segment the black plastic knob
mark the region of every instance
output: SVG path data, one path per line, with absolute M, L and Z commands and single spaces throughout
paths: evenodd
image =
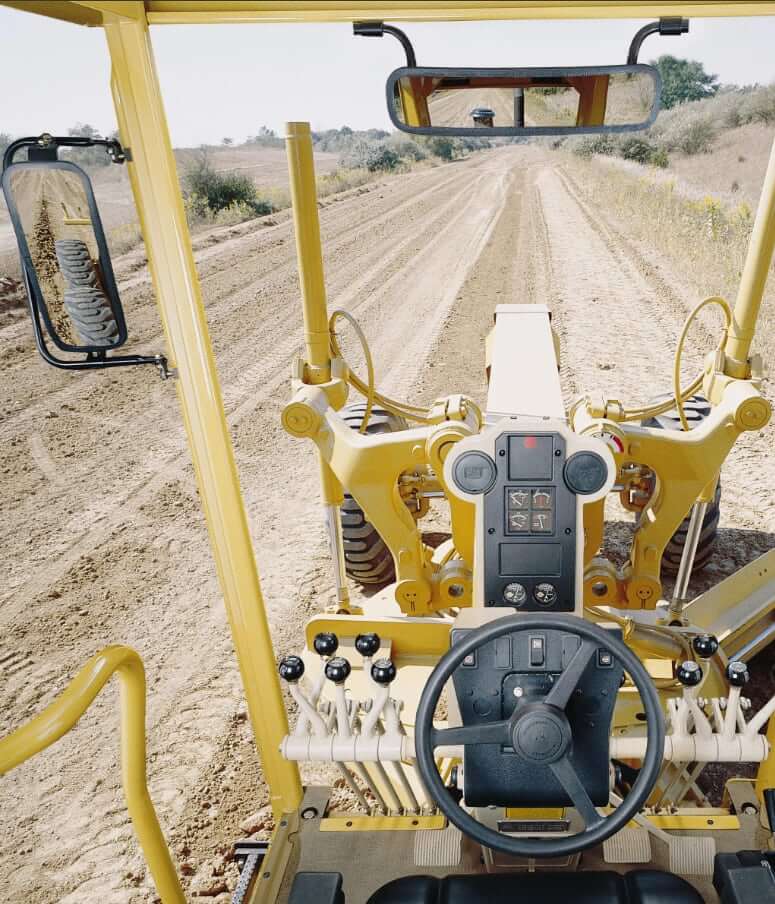
M 377 684 L 384 685 L 388 685 L 395 679 L 397 672 L 395 665 L 390 659 L 383 658 L 376 661 L 372 664 L 371 673 L 372 678 Z
M 355 640 L 355 648 L 363 657 L 372 657 L 380 650 L 380 639 L 379 634 L 373 633 L 359 634 Z
M 727 670 L 727 678 L 731 686 L 741 687 L 748 683 L 750 675 L 747 665 L 741 661 L 734 661 L 729 663 Z
M 292 655 L 283 659 L 280 664 L 278 669 L 280 677 L 287 682 L 295 683 L 303 676 L 305 669 L 304 661 L 298 656 Z
M 717 652 L 719 645 L 718 639 L 714 635 L 708 634 L 702 634 L 693 638 L 692 643 L 694 651 L 699 658 L 707 659 L 713 656 Z
M 334 657 L 327 662 L 325 666 L 325 672 L 326 678 L 336 684 L 341 684 L 345 682 L 349 676 L 351 671 L 350 663 L 344 657 Z
M 339 643 L 337 636 L 331 632 L 321 632 L 316 635 L 313 642 L 314 650 L 321 656 L 325 656 L 329 657 L 334 655 L 338 649 Z
M 703 673 L 701 668 L 695 661 L 684 661 L 677 670 L 676 676 L 682 685 L 686 687 L 694 687 L 700 684 L 703 677 Z

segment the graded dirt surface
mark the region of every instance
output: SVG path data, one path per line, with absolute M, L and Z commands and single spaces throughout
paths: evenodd
M 126 643 L 142 654 L 148 679 L 148 764 L 150 791 L 190 893 L 225 902 L 236 872 L 222 857 L 236 837 L 268 828 L 267 794 L 245 713 L 239 677 L 185 441 L 173 380 L 163 383 L 149 367 L 70 376 L 46 367 L 36 356 L 26 320 L 0 328 L 0 467 L 4 580 L 0 592 L 0 737 L 55 698 L 88 657 L 108 643 Z M 620 234 L 612 214 L 597 209 L 566 156 L 523 145 L 477 154 L 464 161 L 382 180 L 320 204 L 329 308 L 344 307 L 357 318 L 372 343 L 378 385 L 391 395 L 425 402 L 454 391 L 484 402 L 484 339 L 498 303 L 547 303 L 563 343 L 561 380 L 567 401 L 597 388 L 633 404 L 669 389 L 673 349 L 685 316 L 698 299 L 693 277 Z M 279 415 L 288 395 L 291 360 L 301 345 L 301 314 L 292 227 L 286 215 L 197 237 L 196 257 L 264 593 L 278 655 L 297 650 L 305 620 L 331 600 L 331 580 L 312 445 L 286 436 Z M 118 693 L 111 683 L 73 731 L 46 752 L 0 780 L 0 887 L 8 902 L 134 904 L 155 900 L 123 803 L 118 765 Z M 723 470 L 724 493 L 719 550 L 707 580 L 716 580 L 773 546 L 775 519 L 773 431 L 742 437 Z M 162 351 L 158 315 L 141 255 L 114 261 L 132 336 L 142 352 Z M 704 321 L 696 333 L 703 350 L 687 350 L 687 373 L 695 371 L 715 338 Z M 617 513 L 606 546 L 618 557 L 630 528 Z

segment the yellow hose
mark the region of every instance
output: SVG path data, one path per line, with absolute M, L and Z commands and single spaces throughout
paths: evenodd
M 375 373 L 372 356 L 365 334 L 353 316 L 348 312 L 337 308 L 332 313 L 329 321 L 330 343 L 333 356 L 343 360 L 347 369 L 347 382 L 366 398 L 367 406 L 360 428 L 361 433 L 365 432 L 373 405 L 377 404 L 388 412 L 405 419 L 421 423 L 429 423 L 429 409 L 394 400 L 377 391 L 375 387 Z M 362 347 L 367 369 L 367 383 L 360 379 L 347 364 L 338 341 L 335 330 L 336 321 L 340 318 L 345 319 L 353 329 Z

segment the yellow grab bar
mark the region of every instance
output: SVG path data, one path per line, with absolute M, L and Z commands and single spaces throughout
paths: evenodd
M 0 740 L 0 776 L 4 774 L 48 747 L 73 728 L 114 673 L 118 674 L 120 682 L 121 716 L 121 758 L 124 793 L 132 823 L 163 904 L 185 904 L 185 898 L 147 789 L 145 737 L 145 675 L 142 660 L 133 649 L 120 645 L 111 645 L 94 655 L 53 703 L 26 724 Z

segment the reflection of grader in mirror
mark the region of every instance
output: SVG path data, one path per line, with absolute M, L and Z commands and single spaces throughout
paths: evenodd
M 272 840 L 237 842 L 233 853 L 242 867 L 233 902 L 381 904 L 581 901 L 662 904 L 765 902 L 775 895 L 775 699 L 748 699 L 749 661 L 772 642 L 775 607 L 775 549 L 693 599 L 689 577 L 712 556 L 721 467 L 739 437 L 765 429 L 772 407 L 762 393 L 762 363 L 752 346 L 775 241 L 775 151 L 770 159 L 736 301 L 710 296 L 690 309 L 664 386 L 644 386 L 641 401 L 628 404 L 590 388 L 568 405 L 559 379 L 560 343 L 547 304 L 496 304 L 486 346 L 487 399 L 480 405 L 452 387 L 430 402 L 395 400 L 380 388 L 367 336 L 349 311 L 327 308 L 310 125 L 288 122 L 286 140 L 304 328 L 304 349 L 294 362 L 281 424 L 292 437 L 315 445 L 331 559 L 332 605 L 312 615 L 294 653 L 277 662 L 261 590 L 155 69 L 149 25 L 275 20 L 350 21 L 362 4 L 241 2 L 15 3 L 11 6 L 106 30 L 116 110 L 195 473 L 274 820 Z M 596 73 L 588 112 L 584 84 L 527 81 L 506 69 L 505 84 L 482 86 L 462 70 L 418 70 L 408 38 L 395 27 L 371 22 L 356 34 L 401 36 L 410 71 L 397 70 L 388 81 L 388 110 L 413 110 L 398 127 L 459 135 L 495 130 L 511 115 L 513 128 L 562 135 L 575 128 L 633 130 L 649 120 L 659 100 L 608 67 L 604 83 Z M 72 730 L 114 673 L 120 677 L 122 776 L 127 805 L 159 897 L 166 904 L 186 899 L 150 799 L 145 770 L 145 674 L 137 652 L 113 645 L 95 654 L 42 712 L 0 739 L 0 774 L 15 769 Z M 91 298 L 112 270 L 90 205 L 95 251 L 81 201 L 44 195 L 52 239 L 29 243 L 43 215 L 18 205 L 19 242 L 33 315 L 46 304 L 55 334 L 68 314 L 74 338 L 103 338 L 73 315 L 75 289 Z M 567 2 L 460 3 L 373 3 L 374 13 L 432 20 L 583 17 L 590 8 Z M 717 336 L 700 372 L 685 380 L 682 367 L 688 330 L 708 310 L 720 314 Z M 628 558 L 619 564 L 604 556 L 607 500 L 614 499 L 635 515 Z M 41 152 L 57 170 L 43 137 L 25 140 L 29 159 L 5 168 L 3 184 L 37 176 Z M 449 533 L 432 543 L 422 527 L 432 501 L 448 514 Z M 707 0 L 697 11 L 709 16 L 750 12 L 752 6 Z M 360 341 L 365 365 L 361 374 L 343 352 L 347 329 Z M 669 2 L 643 8 L 679 16 L 697 4 Z M 626 17 L 630 4 L 599 4 L 600 17 Z M 59 274 L 38 289 L 30 281 L 56 260 Z M 702 784 L 707 769 L 722 791 L 712 802 Z M 654 24 L 638 34 L 679 34 L 678 26 Z M 442 83 L 451 71 L 469 81 L 454 87 Z M 662 583 L 667 569 L 676 574 L 670 593 Z M 372 588 L 355 599 L 352 580 Z M 117 360 L 99 347 L 100 363 Z M 623 89 L 623 107 L 610 102 Z

